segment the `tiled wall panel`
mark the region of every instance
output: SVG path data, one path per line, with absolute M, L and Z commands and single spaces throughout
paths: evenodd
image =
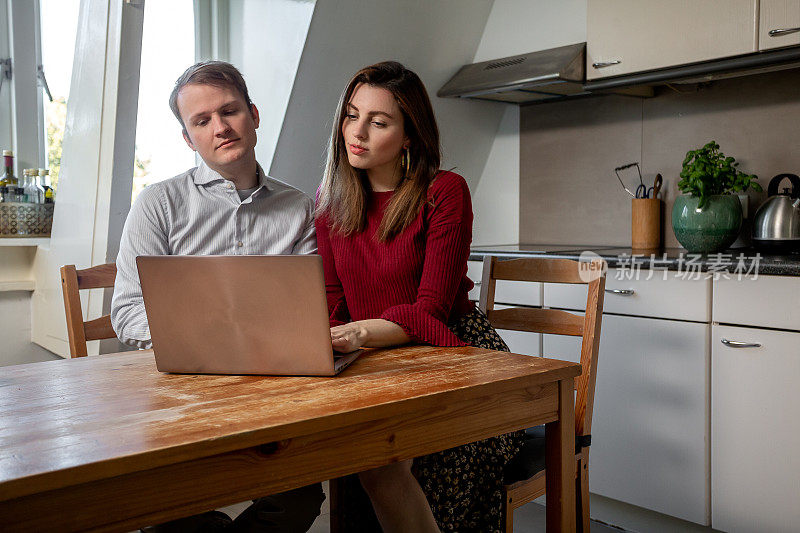
M 645 181 L 651 182 L 658 171 L 664 176 L 664 243 L 671 248 L 679 245 L 671 229 L 670 213 L 677 191 L 678 176 L 685 153 L 713 139 L 719 143 L 724 154 L 736 157 L 744 171 L 757 174 L 764 188 L 772 176 L 786 172 L 800 174 L 800 91 L 800 70 L 789 70 L 755 76 L 717 81 L 703 86 L 685 85 L 658 88 L 656 97 L 644 100 L 620 96 L 596 97 L 521 108 L 520 132 L 520 242 L 610 245 L 630 246 L 631 199 L 621 188 L 613 172 L 614 167 L 634 161 L 641 162 Z M 751 216 L 765 195 L 751 194 L 750 207 Z M 630 188 L 636 183 L 635 173 L 626 174 Z

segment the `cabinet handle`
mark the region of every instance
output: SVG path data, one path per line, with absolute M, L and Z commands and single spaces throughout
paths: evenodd
M 632 289 L 605 289 L 606 294 L 607 293 L 620 295 L 627 296 L 631 296 L 635 294 L 635 291 Z
M 475 281 L 473 282 L 474 286 L 481 286 L 482 282 L 480 281 Z
M 592 67 L 596 69 L 604 68 L 609 66 L 616 65 L 621 63 L 621 60 L 612 60 L 610 61 L 600 62 L 596 62 L 592 63 Z
M 769 31 L 768 34 L 771 37 L 776 37 L 797 32 L 800 32 L 800 27 L 795 28 L 775 29 Z
M 721 341 L 724 345 L 735 348 L 757 348 L 763 346 L 759 343 L 750 343 L 738 341 L 733 341 L 723 338 L 722 337 Z

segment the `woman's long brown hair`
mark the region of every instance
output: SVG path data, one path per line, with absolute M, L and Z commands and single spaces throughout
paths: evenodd
M 426 198 L 428 187 L 438 172 L 441 160 L 438 128 L 428 94 L 419 76 L 396 61 L 386 61 L 363 68 L 354 75 L 340 97 L 330 139 L 325 173 L 320 190 L 317 215 L 326 215 L 330 221 L 332 230 L 346 236 L 361 232 L 366 228 L 367 200 L 372 191 L 365 170 L 356 169 L 350 165 L 342 132 L 342 124 L 347 112 L 347 106 L 357 86 L 362 83 L 387 90 L 392 93 L 402 113 L 404 131 L 409 140 L 410 167 L 396 188 L 393 196 L 385 212 L 377 233 L 378 240 L 382 242 L 389 240 L 407 227 L 416 217 Z

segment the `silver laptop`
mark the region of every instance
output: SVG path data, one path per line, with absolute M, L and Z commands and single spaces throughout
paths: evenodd
M 282 255 L 274 256 L 137 256 L 138 271 L 158 370 L 164 372 L 216 374 L 315 375 L 330 376 L 339 373 L 359 355 L 360 351 L 335 356 L 332 348 L 321 257 L 317 255 Z

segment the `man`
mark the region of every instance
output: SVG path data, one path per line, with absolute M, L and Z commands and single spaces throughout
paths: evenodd
M 312 200 L 297 189 L 266 176 L 255 159 L 256 131 L 259 124 L 258 110 L 251 100 L 240 72 L 227 62 L 201 62 L 187 69 L 177 81 L 170 97 L 170 107 L 183 128 L 183 139 L 203 160 L 199 166 L 167 180 L 151 185 L 141 192 L 131 209 L 124 227 L 117 262 L 117 273 L 112 302 L 111 317 L 113 327 L 121 342 L 148 349 L 152 346 L 135 260 L 139 255 L 223 255 L 304 254 L 316 252 Z M 306 531 L 318 515 L 324 496 L 318 484 L 257 500 L 231 524 L 228 516 L 216 511 L 152 527 L 158 531 L 215 531 L 220 530 L 284 532 Z

